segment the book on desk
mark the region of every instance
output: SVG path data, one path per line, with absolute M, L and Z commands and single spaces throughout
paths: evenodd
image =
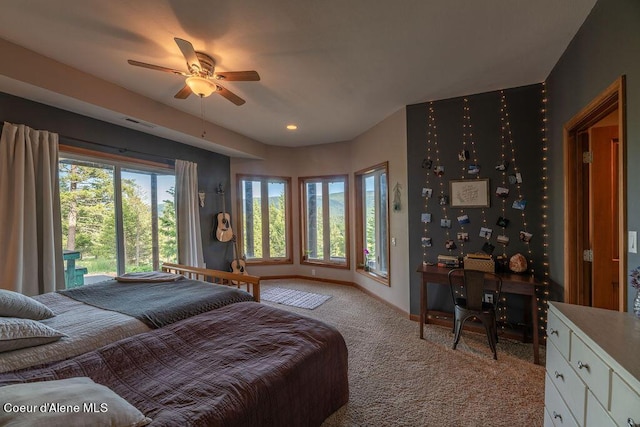
M 457 256 L 445 255 L 438 255 L 437 260 L 437 266 L 439 267 L 450 268 L 459 268 L 461 264 L 460 265 L 460 260 Z

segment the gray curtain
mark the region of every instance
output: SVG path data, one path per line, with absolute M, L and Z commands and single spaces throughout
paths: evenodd
M 58 135 L 50 132 L 34 130 L 24 125 L 16 125 L 5 122 L 2 131 L 0 145 L 0 287 L 29 295 L 36 295 L 64 288 L 64 267 L 62 255 L 62 246 L 58 176 Z
M 196 267 L 204 267 L 200 221 L 198 202 L 199 198 L 198 193 L 197 163 L 180 160 L 176 160 L 175 166 L 176 182 L 176 206 L 177 226 L 178 248 L 178 262 L 184 265 Z

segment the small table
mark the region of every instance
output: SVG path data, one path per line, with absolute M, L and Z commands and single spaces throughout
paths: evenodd
M 67 261 L 66 262 L 65 277 L 66 288 L 74 287 L 76 279 L 75 277 L 76 271 L 75 264 L 75 260 L 81 258 L 81 253 L 78 251 L 67 250 L 63 250 L 63 260 Z
M 539 351 L 538 311 L 536 294 L 535 289 L 536 283 L 533 276 L 508 273 L 496 273 L 502 278 L 502 292 L 512 294 L 525 295 L 530 297 L 532 324 L 533 354 L 535 364 L 540 364 Z M 432 283 L 449 286 L 448 275 L 450 269 L 422 264 L 417 270 L 422 276 L 422 280 L 420 290 L 420 329 L 419 327 L 420 338 L 423 339 L 424 331 L 424 324 L 428 322 L 427 295 L 427 284 Z

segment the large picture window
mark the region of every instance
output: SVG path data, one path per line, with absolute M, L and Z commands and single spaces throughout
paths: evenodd
M 240 256 L 245 255 L 248 263 L 274 263 L 291 262 L 290 199 L 290 178 L 265 176 L 259 176 L 237 175 L 238 188 L 237 192 L 239 204 L 239 218 L 241 238 Z
M 349 268 L 348 233 L 348 178 L 345 174 L 337 176 L 300 178 L 302 213 L 301 217 L 302 263 L 324 264 L 330 266 Z
M 59 176 L 63 246 L 63 250 L 68 254 L 77 254 L 80 258 L 76 263 L 82 266 L 84 284 L 129 272 L 158 270 L 163 262 L 177 262 L 176 222 L 174 198 L 175 175 L 172 169 L 142 165 L 100 157 L 99 153 L 92 155 L 60 151 Z
M 388 163 L 381 164 L 356 172 L 355 176 L 356 188 L 356 210 L 357 242 L 356 246 L 359 271 L 373 275 L 388 283 L 389 271 L 389 227 L 388 208 L 389 204 L 388 197 Z

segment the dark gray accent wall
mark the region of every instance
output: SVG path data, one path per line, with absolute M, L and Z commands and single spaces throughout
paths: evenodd
M 230 243 L 219 243 L 211 234 L 212 219 L 215 214 L 222 210 L 222 198 L 216 195 L 215 190 L 220 182 L 229 189 L 230 181 L 230 161 L 229 157 L 190 146 L 98 120 L 0 92 L 0 121 L 26 125 L 33 128 L 51 131 L 59 134 L 61 143 L 104 152 L 148 160 L 157 161 L 161 158 L 187 160 L 198 164 L 198 175 L 199 187 L 207 192 L 205 207 L 200 209 L 200 213 L 204 258 L 208 268 L 227 270 L 234 253 Z M 231 207 L 230 192 L 226 192 L 226 208 Z M 88 141 L 99 145 L 85 143 L 81 141 Z
M 485 209 L 486 226 L 494 231 L 490 241 L 495 247 L 494 255 L 502 254 L 502 245 L 495 240 L 502 230 L 496 223 L 502 212 L 501 200 L 495 193 L 502 180 L 501 172 L 495 169 L 501 158 L 501 134 L 500 91 L 432 102 L 438 133 L 438 146 L 441 165 L 445 166 L 445 175 L 441 178 L 435 177 L 433 171 L 422 167 L 423 160 L 427 157 L 427 124 L 429 103 L 424 103 L 407 106 L 408 182 L 410 246 L 410 266 L 414 273 L 423 260 L 423 249 L 421 239 L 424 235 L 424 225 L 421 221 L 421 215 L 425 210 L 425 200 L 421 194 L 426 182 L 426 175 L 430 173 L 430 181 L 435 196 L 429 200 L 427 212 L 432 213 L 432 221 L 428 228 L 428 237 L 432 238 L 433 247 L 427 248 L 426 261 L 435 262 L 438 254 L 449 254 L 445 247 L 446 230 L 440 227 L 440 219 L 444 216 L 437 197 L 439 178 L 444 180 L 446 193 L 449 197 L 449 180 L 462 178 L 462 173 L 458 153 L 462 149 L 463 133 L 464 98 L 468 100 L 469 112 L 480 171 L 480 178 L 489 178 L 491 206 Z M 543 191 L 542 168 L 542 84 L 506 89 L 505 93 L 515 151 L 516 164 L 523 178 L 521 190 L 523 197 L 528 203 L 525 210 L 528 231 L 534 235 L 530 243 L 534 269 L 539 277 L 543 275 L 543 242 L 542 219 Z M 517 197 L 516 185 L 506 185 L 510 190 L 504 214 L 511 221 L 504 232 L 511 240 L 505 249 L 508 256 L 521 252 L 528 258 L 527 245 L 519 240 L 519 233 L 523 228 L 521 211 L 510 206 Z M 463 213 L 468 214 L 471 222 L 463 227 L 469 234 L 469 240 L 464 246 L 464 253 L 479 252 L 486 240 L 478 235 L 483 221 L 481 208 L 466 208 Z M 446 309 L 450 299 L 449 291 L 446 287 L 434 285 L 429 287 L 429 308 Z M 416 272 L 411 277 L 410 309 L 413 314 L 419 313 L 419 299 L 420 275 Z M 452 221 L 451 236 L 455 240 L 460 227 L 456 219 L 461 209 L 448 207 L 448 216 Z M 522 301 L 514 298 L 517 312 L 516 321 L 520 321 Z M 431 149 L 434 166 L 436 165 L 435 148 L 432 143 Z M 473 159 L 472 148 L 468 140 L 466 147 Z M 511 162 L 512 155 L 507 145 L 507 159 Z M 506 173 L 514 173 L 514 167 L 512 162 Z M 459 255 L 459 247 L 452 254 Z
M 626 75 L 627 187 L 627 230 L 640 230 L 640 176 L 637 166 L 640 160 L 640 0 L 599 0 L 547 79 L 548 99 L 548 119 L 550 184 L 549 188 L 550 222 L 550 256 L 551 278 L 562 284 L 564 275 L 563 256 L 564 243 L 563 172 L 563 125 L 622 75 Z M 640 255 L 628 253 L 628 268 L 632 269 L 640 264 Z M 628 306 L 630 310 L 635 290 L 629 286 Z

